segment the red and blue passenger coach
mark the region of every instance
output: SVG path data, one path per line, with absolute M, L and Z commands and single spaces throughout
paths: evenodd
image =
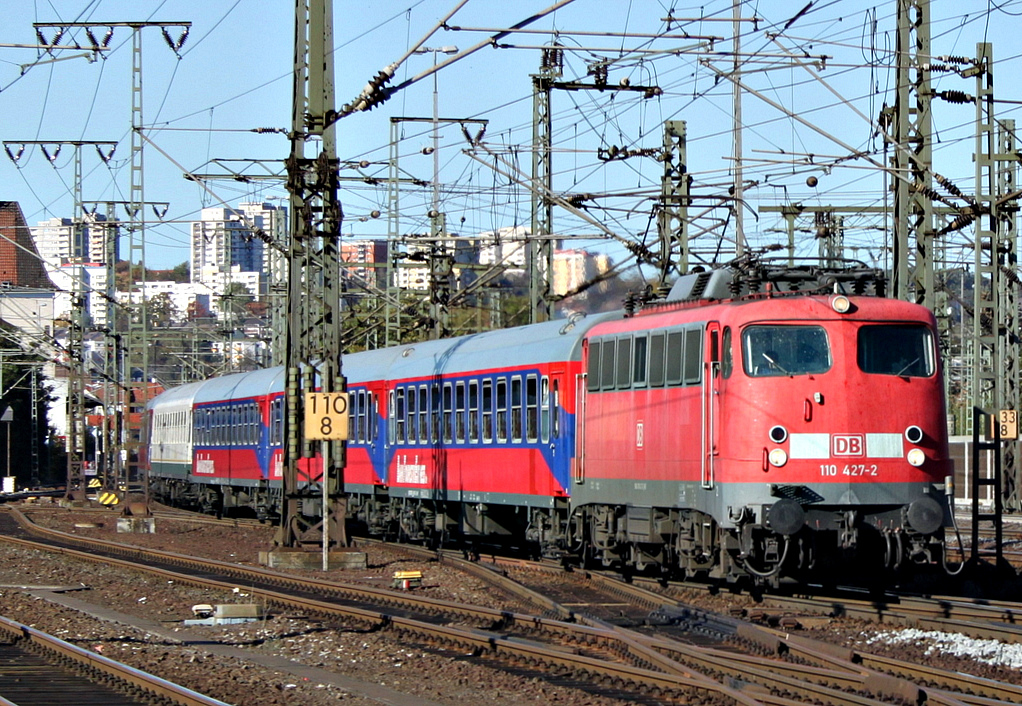
M 524 536 L 529 526 L 562 525 L 567 515 L 575 441 L 575 385 L 580 373 L 582 338 L 586 330 L 600 320 L 621 317 L 617 313 L 569 321 L 559 321 L 438 341 L 429 341 L 345 357 L 344 365 L 352 396 L 354 434 L 349 446 L 349 470 L 345 477 L 353 511 L 374 532 L 396 532 L 415 539 L 451 532 L 495 538 Z

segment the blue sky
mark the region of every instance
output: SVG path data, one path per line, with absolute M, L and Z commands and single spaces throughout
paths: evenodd
M 734 227 L 723 204 L 731 177 L 731 87 L 713 71 L 730 71 L 731 2 L 674 3 L 673 16 L 692 19 L 666 39 L 599 36 L 624 30 L 635 35 L 663 33 L 671 4 L 653 1 L 577 0 L 528 26 L 542 32 L 511 35 L 438 73 L 440 117 L 489 120 L 476 160 L 458 126 L 443 125 L 439 139 L 441 198 L 449 229 L 462 235 L 529 223 L 530 193 L 490 167 L 496 153 L 507 165 L 500 170 L 526 177 L 530 170 L 532 83 L 543 47 L 557 37 L 565 49 L 565 79 L 592 82 L 591 67 L 609 61 L 609 81 L 661 87 L 662 94 L 647 99 L 634 92 L 556 91 L 552 99 L 554 191 L 595 196 L 585 200 L 590 215 L 625 240 L 653 243 L 652 197 L 659 188 L 662 165 L 648 156 L 605 162 L 598 157 L 614 146 L 653 151 L 662 145 L 663 120 L 687 120 L 689 169 L 705 209 L 694 223 L 705 259 L 733 250 Z M 32 22 L 88 21 L 98 23 L 149 20 L 193 23 L 187 40 L 176 55 L 157 28 L 142 29 L 145 133 L 145 198 L 171 204 L 164 218 L 147 227 L 148 266 L 169 267 L 188 259 L 188 224 L 203 206 L 287 198 L 281 182 L 210 182 L 215 198 L 181 177 L 183 169 L 213 172 L 208 160 L 282 160 L 290 149 L 285 135 L 252 133 L 254 128 L 287 128 L 290 124 L 293 17 L 292 3 L 243 0 L 52 0 L 48 2 L 23 0 L 6 7 L 0 43 L 36 43 Z M 743 64 L 743 81 L 761 93 L 743 98 L 746 193 L 745 232 L 752 245 L 781 241 L 779 217 L 757 211 L 794 200 L 805 204 L 884 205 L 882 173 L 863 159 L 847 161 L 848 147 L 884 156 L 868 118 L 893 101 L 894 0 L 870 3 L 846 0 L 809 0 L 744 3 L 743 18 L 742 49 L 754 53 Z M 131 109 L 131 32 L 118 27 L 105 58 L 91 62 L 65 50 L 56 62 L 36 63 L 37 51 L 0 47 L 0 140 L 109 140 L 119 142 L 112 160 L 104 163 L 90 147 L 82 150 L 84 199 L 128 201 Z M 457 4 L 456 0 L 378 0 L 359 2 L 335 2 L 336 91 L 338 105 L 350 101 L 377 71 L 399 58 Z M 1022 1 L 969 2 L 933 4 L 933 53 L 973 57 L 977 41 L 994 42 L 996 94 L 1000 118 L 1018 118 L 1020 53 L 1013 41 L 1022 25 Z M 394 95 L 387 103 L 367 113 L 347 117 L 337 125 L 340 159 L 370 164 L 343 176 L 386 179 L 391 117 L 431 117 L 434 82 L 429 77 Z M 19 201 L 29 223 L 72 214 L 73 151 L 68 145 L 50 164 L 37 147 L 27 147 L 17 163 L 0 154 L 2 199 Z M 467 29 L 438 31 L 424 46 L 467 48 L 554 2 L 469 0 L 448 23 Z M 971 191 L 974 106 L 941 103 L 934 108 L 936 170 Z M 345 234 L 385 237 L 388 230 L 386 185 L 344 181 Z M 403 123 L 397 150 L 402 173 L 428 183 L 433 177 L 430 124 Z M 846 242 L 864 259 L 883 259 L 881 225 L 875 219 L 847 218 Z M 432 190 L 411 185 L 401 195 L 403 233 L 427 232 Z M 588 240 L 598 233 L 591 224 L 558 210 L 555 229 L 619 260 L 626 256 L 615 240 Z M 789 49 L 825 63 L 826 86 L 781 54 Z M 935 89 L 974 92 L 975 80 L 944 73 L 934 77 Z M 394 85 L 432 65 L 433 57 L 413 55 L 395 74 Z M 965 237 L 953 236 L 951 249 L 966 258 Z M 776 110 L 767 100 L 784 106 L 806 122 Z M 799 249 L 807 254 L 816 247 L 807 235 Z M 172 26 L 167 32 L 175 42 L 182 31 Z

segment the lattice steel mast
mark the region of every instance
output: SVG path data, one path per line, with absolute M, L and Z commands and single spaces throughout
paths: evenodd
M 915 301 L 932 309 L 934 304 L 932 170 L 932 127 L 930 70 L 931 58 L 929 0 L 897 0 L 897 91 L 895 107 L 895 137 L 898 147 L 895 151 L 895 178 L 893 265 L 893 291 L 896 298 Z
M 332 26 L 332 0 L 296 0 L 294 78 L 291 151 L 287 164 L 290 203 L 289 282 L 286 341 L 286 423 L 283 476 L 284 514 L 275 542 L 278 546 L 328 549 L 329 545 L 345 546 L 346 502 L 342 494 L 345 442 L 322 442 L 322 466 L 313 463 L 314 446 L 303 438 L 304 407 L 301 393 L 318 389 L 323 392 L 343 392 L 346 386 L 341 367 L 341 295 L 339 241 L 343 214 L 338 197 L 338 162 L 336 158 Z M 315 158 L 305 158 L 306 141 L 319 137 L 322 149 Z M 309 509 L 323 501 L 320 523 L 309 520 Z

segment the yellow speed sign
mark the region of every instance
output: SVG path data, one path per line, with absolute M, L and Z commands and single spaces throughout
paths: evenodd
M 315 392 L 305 394 L 304 436 L 308 440 L 347 440 L 349 423 L 349 397 L 347 392 Z

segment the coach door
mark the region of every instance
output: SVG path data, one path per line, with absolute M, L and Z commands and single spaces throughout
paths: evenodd
M 720 430 L 720 326 L 718 322 L 708 322 L 706 329 L 706 336 L 704 342 L 704 358 L 702 382 L 702 443 L 701 486 L 706 490 L 714 487 L 716 457 L 718 453 Z

